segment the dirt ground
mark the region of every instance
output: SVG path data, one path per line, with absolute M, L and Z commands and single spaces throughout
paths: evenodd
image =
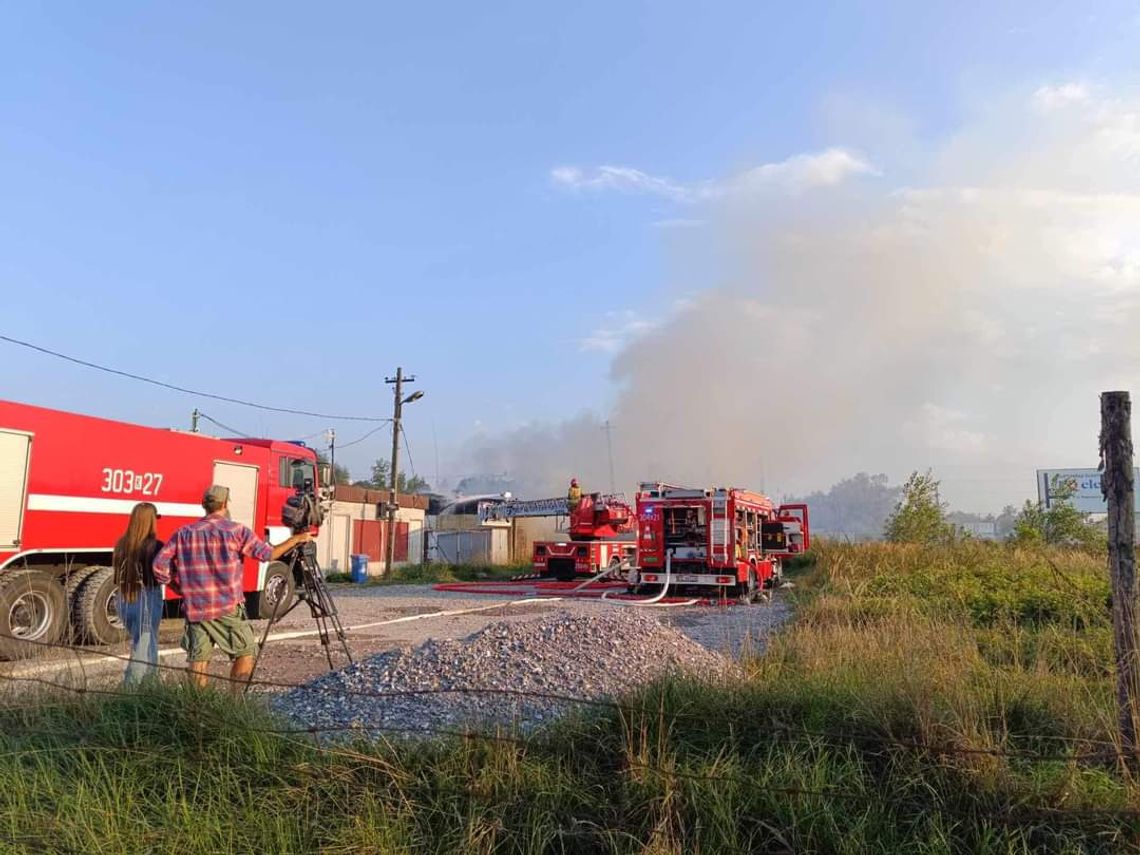
M 528 620 L 557 610 L 580 614 L 607 612 L 623 607 L 591 600 L 552 600 L 436 592 L 428 586 L 368 586 L 336 585 L 332 588 L 349 649 L 355 660 L 401 646 L 416 646 L 429 639 L 462 638 L 494 622 L 504 620 Z M 129 655 L 129 646 L 125 643 L 109 647 L 52 650 L 34 659 L 0 663 L 0 678 L 9 692 L 20 692 L 50 684 L 92 688 L 115 686 L 125 665 L 121 658 Z M 766 605 L 655 610 L 659 616 L 706 646 L 731 655 L 761 648 L 767 635 L 786 619 L 786 607 L 780 599 Z M 296 684 L 328 671 L 329 662 L 306 603 L 302 603 L 271 627 L 254 679 L 271 683 Z M 187 661 L 179 646 L 183 625 L 181 619 L 166 619 L 160 627 L 160 658 L 166 680 L 178 679 Z M 338 668 L 348 663 L 341 645 L 334 634 L 330 641 L 333 665 Z M 220 653 L 211 666 L 211 673 L 228 674 L 228 664 Z M 266 630 L 266 621 L 252 621 L 256 636 L 260 641 Z M 258 686 L 257 691 L 276 691 L 274 686 Z

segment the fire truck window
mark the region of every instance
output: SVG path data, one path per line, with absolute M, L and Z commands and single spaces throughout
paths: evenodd
M 279 486 L 293 488 L 301 487 L 306 480 L 314 481 L 314 467 L 308 460 L 282 458 L 280 464 Z

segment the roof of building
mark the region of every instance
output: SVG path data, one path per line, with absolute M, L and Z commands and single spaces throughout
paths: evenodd
M 349 485 L 337 485 L 333 490 L 334 501 L 371 505 L 385 504 L 388 500 L 390 491 Z M 427 496 L 416 494 L 397 494 L 397 502 L 400 507 L 427 511 L 429 500 Z

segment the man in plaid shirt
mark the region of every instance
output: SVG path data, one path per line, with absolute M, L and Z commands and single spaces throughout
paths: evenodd
M 246 526 L 230 519 L 228 510 L 229 488 L 214 484 L 205 493 L 202 504 L 207 516 L 178 530 L 158 553 L 153 564 L 155 580 L 161 584 L 175 584 L 181 594 L 186 624 L 181 646 L 186 650 L 193 684 L 206 687 L 208 662 L 216 644 L 231 658 L 231 690 L 239 693 L 252 671 L 256 643 L 245 613 L 243 583 L 243 557 L 251 557 L 263 562 L 276 560 L 300 544 L 313 539 L 309 533 L 297 534 L 275 547 L 260 539 Z

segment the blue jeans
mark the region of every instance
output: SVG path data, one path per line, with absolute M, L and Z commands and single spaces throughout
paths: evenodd
M 117 604 L 118 613 L 130 635 L 131 641 L 130 657 L 133 661 L 128 663 L 124 677 L 124 685 L 136 685 L 145 678 L 157 676 L 158 650 L 158 631 L 163 612 L 162 588 L 157 586 L 152 588 L 142 588 L 134 602 L 129 603 L 119 600 Z

